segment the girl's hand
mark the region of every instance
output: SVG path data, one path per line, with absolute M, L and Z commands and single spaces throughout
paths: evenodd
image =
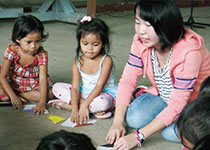
M 45 104 L 41 104 L 39 103 L 34 107 L 31 109 L 34 110 L 34 114 L 42 115 L 46 112 L 48 112 L 48 111 L 45 106 Z
M 11 97 L 11 102 L 14 108 L 19 109 L 17 110 L 22 110 L 23 108 L 22 102 L 20 98 L 16 96 L 12 98 Z
M 115 142 L 114 146 L 114 150 L 129 150 L 137 146 L 138 145 L 138 141 L 136 137 L 135 133 L 131 133 L 133 134 L 129 134 L 125 136 L 121 137 Z
M 75 123 L 75 122 L 79 122 L 79 114 L 78 109 L 76 110 L 72 109 L 71 117 L 71 121 Z
M 112 144 L 120 138 L 120 137 L 124 136 L 125 132 L 125 128 L 124 128 L 123 124 L 113 124 L 111 128 L 110 128 L 108 133 L 106 137 L 106 141 L 110 144 Z
M 88 109 L 89 105 L 85 102 L 84 102 L 80 104 L 79 117 L 80 124 L 81 123 L 86 123 L 89 119 L 89 107 Z

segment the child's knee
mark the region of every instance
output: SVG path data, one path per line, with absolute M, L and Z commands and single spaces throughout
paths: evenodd
M 62 86 L 61 85 L 60 83 L 55 83 L 52 87 L 52 92 L 55 93 L 56 93 L 57 89 L 58 89 Z
M 105 97 L 97 96 L 99 97 L 95 98 L 93 103 L 97 106 L 96 107 L 98 106 L 99 107 L 103 110 L 105 110 L 109 109 L 112 105 L 112 101 L 109 99 L 103 98 Z
M 52 92 L 55 96 L 59 95 L 57 94 L 61 92 L 63 93 L 67 92 L 68 93 L 71 89 L 71 84 L 63 83 L 58 82 L 60 83 L 55 83 L 52 88 Z

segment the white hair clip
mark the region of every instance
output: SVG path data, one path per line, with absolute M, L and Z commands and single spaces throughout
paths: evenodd
M 89 16 L 85 16 L 81 19 L 80 23 L 81 21 L 81 23 L 86 21 L 89 22 L 93 19 Z

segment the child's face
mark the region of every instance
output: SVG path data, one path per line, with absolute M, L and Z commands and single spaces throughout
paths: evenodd
M 182 140 L 180 136 L 179 129 L 177 132 L 179 133 L 177 134 L 179 138 L 180 139 L 183 146 L 186 146 L 184 147 L 188 150 L 192 150 L 193 146 L 194 147 L 192 143 L 191 143 L 183 136 L 182 135 Z M 184 148 L 183 150 L 185 150 Z
M 84 56 L 91 59 L 95 58 L 100 52 L 103 45 L 102 46 L 102 42 L 99 36 L 94 34 L 90 34 L 92 33 L 83 35 L 82 36 L 80 40 L 80 42 L 81 50 Z
M 188 150 L 192 150 L 193 146 L 193 144 L 188 141 L 188 140 L 183 137 L 182 142 L 182 143 Z
M 135 27 L 135 31 L 144 45 L 147 47 L 152 47 L 159 48 L 159 38 L 156 33 L 152 25 L 150 25 L 150 23 L 146 21 L 141 19 L 139 15 L 139 8 L 137 8 L 136 12 Z
M 41 42 L 41 34 L 38 32 L 34 32 L 27 34 L 25 37 L 19 40 L 15 40 L 19 43 L 20 49 L 23 53 L 27 54 L 32 55 L 36 54 L 40 46 Z

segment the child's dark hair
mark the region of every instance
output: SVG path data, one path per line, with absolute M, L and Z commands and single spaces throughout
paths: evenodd
M 103 45 L 99 54 L 108 54 L 110 49 L 109 32 L 109 28 L 106 24 L 105 22 L 100 19 L 96 18 L 91 18 L 91 21 L 87 21 L 81 22 L 78 26 L 76 34 L 78 44 L 77 49 L 77 55 L 78 57 L 81 50 L 80 44 L 80 40 L 84 35 L 93 34 L 97 35 L 99 36 L 101 41 L 102 41 L 102 45 Z
M 96 150 L 96 149 L 92 143 L 90 138 L 83 134 L 76 133 L 70 132 L 68 132 L 64 130 L 59 130 L 61 131 L 56 132 L 45 137 L 41 139 L 41 141 L 36 149 L 37 150 Z
M 210 150 L 210 134 L 207 135 L 203 138 L 194 146 L 193 150 Z
M 136 4 L 134 8 L 134 12 L 136 15 L 136 10 L 139 9 L 139 17 L 144 20 L 149 22 L 153 27 L 155 31 L 159 38 L 160 46 L 161 50 L 165 50 L 166 48 L 171 47 L 181 38 L 182 38 L 185 33 L 182 16 L 178 7 L 175 0 L 139 0 Z
M 210 96 L 210 76 L 208 77 L 202 82 L 198 96 L 202 96 L 207 95 L 205 96 Z
M 41 21 L 37 18 L 31 15 L 21 15 L 23 16 L 19 16 L 16 20 L 13 27 L 12 36 L 11 38 L 14 43 L 18 44 L 20 44 L 15 41 L 18 40 L 19 40 L 23 38 L 28 34 L 30 33 L 37 32 L 41 33 L 41 38 L 42 42 L 46 39 L 48 38 L 48 33 L 46 34 L 44 34 L 44 27 Z
M 187 139 L 190 143 L 194 145 L 194 147 L 202 147 L 202 144 L 206 145 L 205 146 L 209 145 L 210 141 L 205 141 L 205 139 L 204 138 L 210 135 L 210 96 L 203 96 L 199 97 L 195 100 L 187 105 L 183 110 L 180 115 L 177 121 L 177 127 L 179 135 L 180 135 L 181 141 L 183 141 L 183 138 Z M 210 140 L 209 136 L 206 140 Z

